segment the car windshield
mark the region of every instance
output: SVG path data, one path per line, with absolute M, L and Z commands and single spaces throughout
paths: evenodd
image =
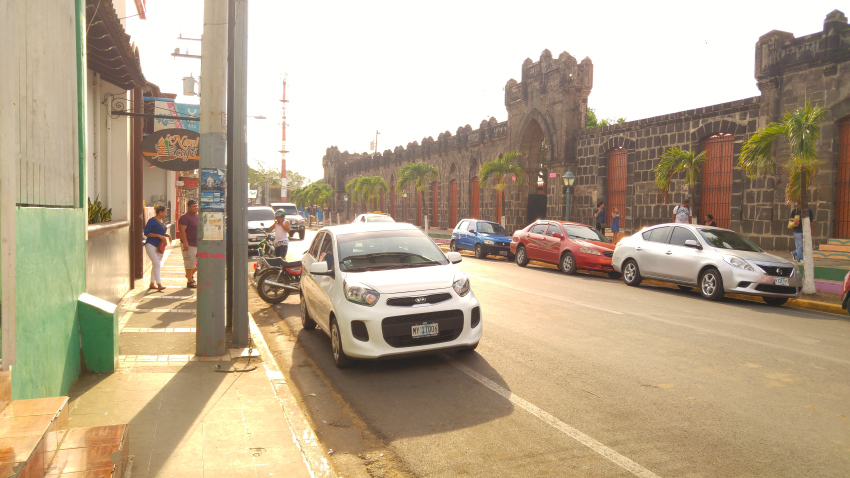
M 569 237 L 574 240 L 586 240 L 606 243 L 610 242 L 606 237 L 597 231 L 588 227 L 570 225 L 564 224 L 564 227 Z
M 486 234 L 507 235 L 507 231 L 500 225 L 495 223 L 485 222 L 478 222 L 477 224 L 478 232 L 481 233 Z
M 367 219 L 368 222 L 376 222 L 389 223 L 396 222 L 391 218 L 386 216 L 380 215 L 376 215 L 372 216 L 368 216 Z
M 337 236 L 341 271 L 356 272 L 444 265 L 448 263 L 446 257 L 433 241 L 418 230 L 393 230 L 344 234 Z
M 699 233 L 710 246 L 723 249 L 757 252 L 764 252 L 759 247 L 745 237 L 732 231 L 723 229 L 699 229 Z
M 283 209 L 287 216 L 293 215 L 291 216 L 299 215 L 299 213 L 296 207 L 294 206 L 285 206 L 280 209 Z
M 274 211 L 270 209 L 248 209 L 247 214 L 248 221 L 274 221 Z

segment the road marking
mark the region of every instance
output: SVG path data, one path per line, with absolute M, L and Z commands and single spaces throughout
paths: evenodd
M 517 287 L 513 284 L 503 282 L 468 273 L 466 274 L 469 276 L 503 286 L 518 291 L 542 296 L 551 299 L 569 303 L 618 315 L 626 315 L 622 312 L 595 306 L 584 303 L 571 300 L 565 298 L 536 291 Z
M 565 434 L 617 465 L 636 476 L 644 478 L 660 478 L 656 474 L 575 428 L 561 421 L 552 415 L 518 396 L 450 356 L 443 354 L 442 358 L 456 368 L 488 388 Z

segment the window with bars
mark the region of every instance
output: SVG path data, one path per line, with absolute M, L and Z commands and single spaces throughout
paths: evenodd
M 613 216 L 615 206 L 620 214 L 619 225 L 621 231 L 624 227 L 626 202 L 627 168 L 628 151 L 624 148 L 616 148 L 608 151 L 607 204 L 606 202 L 607 217 L 607 223 L 610 227 Z
M 836 198 L 836 215 L 834 227 L 834 237 L 846 239 L 850 238 L 850 118 L 845 118 L 839 125 L 839 159 L 837 179 Z
M 731 205 L 733 161 L 733 149 L 734 143 L 732 134 L 721 133 L 712 136 L 703 141 L 703 150 L 707 152 L 706 157 L 706 163 L 703 168 L 701 182 L 702 190 L 700 215 L 712 214 L 718 227 L 729 228 L 731 221 Z

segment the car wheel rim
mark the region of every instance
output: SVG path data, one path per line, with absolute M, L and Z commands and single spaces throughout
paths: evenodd
M 457 250 L 456 245 L 453 241 L 450 248 L 452 252 L 456 252 Z
M 516 257 L 518 262 L 523 262 L 524 260 L 524 250 L 522 249 L 518 251 Z
M 340 351 L 340 341 L 338 329 L 335 323 L 332 327 L 332 343 L 333 353 L 335 360 L 339 361 Z
M 305 322 L 306 316 L 306 309 L 303 296 L 301 296 L 300 308 L 302 323 Z
M 571 270 L 572 266 L 572 258 L 568 255 L 564 257 L 563 263 L 563 267 L 565 271 L 567 271 Z
M 268 297 L 273 298 L 277 298 L 282 293 L 282 289 L 274 288 L 265 284 L 265 282 L 264 281 L 263 288 L 264 294 Z
M 709 296 L 713 295 L 716 289 L 716 279 L 712 273 L 709 273 L 704 275 L 702 283 L 702 290 L 705 296 Z
M 626 265 L 626 267 L 624 271 L 624 276 L 626 280 L 626 281 L 631 282 L 633 281 L 635 274 L 635 269 L 634 264 L 630 263 Z

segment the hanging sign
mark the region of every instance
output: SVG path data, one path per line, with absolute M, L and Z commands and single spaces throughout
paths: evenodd
M 154 166 L 171 171 L 187 171 L 199 168 L 199 133 L 190 130 L 173 128 L 157 131 L 144 138 L 141 147 L 141 151 L 146 160 Z

